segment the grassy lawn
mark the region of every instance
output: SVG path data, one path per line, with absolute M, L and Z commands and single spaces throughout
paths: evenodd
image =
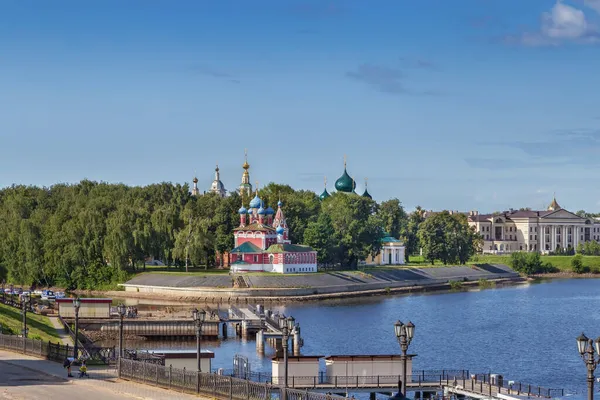
M 574 256 L 550 256 L 542 255 L 541 258 L 543 262 L 548 262 L 562 271 L 571 272 L 571 262 Z M 470 262 L 475 263 L 504 264 L 510 266 L 510 255 L 477 255 Z M 583 256 L 583 264 L 584 266 L 600 268 L 600 256 Z
M 31 313 L 27 313 L 27 324 L 29 331 L 28 337 L 34 339 L 41 339 L 45 341 L 49 340 L 55 342 L 60 339 L 57 332 L 52 325 L 48 317 L 38 315 Z M 0 303 L 0 322 L 3 332 L 9 331 L 14 334 L 20 334 L 22 327 L 22 313 L 17 309 Z

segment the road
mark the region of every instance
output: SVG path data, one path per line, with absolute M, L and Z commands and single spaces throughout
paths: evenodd
M 67 378 L 66 373 L 61 364 L 16 353 L 0 350 L 0 400 L 34 400 L 67 399 L 102 400 L 130 399 L 161 400 L 203 400 L 200 397 L 117 379 L 114 370 L 101 370 L 89 368 L 90 379 Z M 72 374 L 77 375 L 75 368 Z
M 123 393 L 114 393 L 109 390 L 89 385 L 78 384 L 32 369 L 0 361 L 0 399 L 22 400 L 42 400 L 68 398 L 92 400 L 101 399 L 113 400 L 124 398 Z

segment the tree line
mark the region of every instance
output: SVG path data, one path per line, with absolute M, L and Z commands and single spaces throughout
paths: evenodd
M 236 193 L 224 198 L 212 194 L 192 196 L 187 185 L 163 183 L 137 187 L 84 180 L 74 185 L 62 184 L 45 187 L 15 185 L 0 190 L 0 278 L 19 284 L 88 289 L 100 288 L 127 280 L 129 273 L 145 269 L 147 258 L 159 260 L 168 266 L 180 267 L 191 266 L 217 267 L 224 264 L 223 255 L 234 247 L 232 229 L 239 225 L 238 209 L 244 204 L 247 208 L 249 200 Z M 275 209 L 278 199 L 282 200 L 292 242 L 310 245 L 317 251 L 320 264 L 353 268 L 369 256 L 375 256 L 380 250 L 382 236 L 386 233 L 405 242 L 407 258 L 423 249 L 428 260 L 440 260 L 445 263 L 466 262 L 468 253 L 474 251 L 476 240 L 464 219 L 442 213 L 426 220 L 420 207 L 407 214 L 398 198 L 379 203 L 358 195 L 335 194 L 322 201 L 312 191 L 296 190 L 287 185 L 271 183 L 259 190 L 259 197 Z

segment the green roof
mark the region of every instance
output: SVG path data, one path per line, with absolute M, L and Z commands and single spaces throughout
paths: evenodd
M 368 197 L 366 198 L 372 199 L 372 197 L 368 192 L 366 188 L 365 189 L 365 190 L 363 194 L 361 195 L 364 197 Z
M 273 244 L 265 251 L 268 253 L 272 253 L 295 252 L 310 252 L 315 251 L 309 246 L 293 244 Z
M 242 260 L 237 260 L 232 263 L 230 264 L 235 265 L 243 264 L 247 265 L 248 263 Z
M 393 237 L 389 236 L 386 236 L 381 239 L 381 242 L 401 242 L 401 241 Z
M 354 180 L 349 176 L 345 168 L 344 167 L 344 171 L 341 177 L 335 182 L 335 186 L 336 190 L 342 192 L 351 193 L 353 192 L 355 187 L 356 187 Z
M 324 189 L 324 190 L 320 196 L 318 197 L 322 200 L 326 199 L 326 198 L 330 197 L 330 195 L 326 189 Z
M 244 242 L 239 246 L 230 251 L 232 252 L 230 253 L 261 253 L 263 250 L 257 246 L 250 242 Z

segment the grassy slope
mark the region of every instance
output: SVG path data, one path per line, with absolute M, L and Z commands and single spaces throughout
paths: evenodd
M 551 263 L 555 267 L 566 272 L 571 272 L 571 262 L 574 256 L 542 256 L 542 261 Z M 473 261 L 477 263 L 504 264 L 510 266 L 510 255 L 478 255 Z M 600 267 L 600 256 L 583 256 L 583 262 L 584 266 L 593 267 Z
M 59 336 L 55 329 L 47 317 L 31 313 L 27 313 L 27 324 L 29 329 L 29 333 L 28 337 L 34 339 L 41 339 L 45 341 L 51 340 L 53 342 L 59 341 Z M 0 303 L 0 323 L 4 332 L 8 329 L 14 334 L 20 334 L 22 327 L 22 313 L 17 309 Z

